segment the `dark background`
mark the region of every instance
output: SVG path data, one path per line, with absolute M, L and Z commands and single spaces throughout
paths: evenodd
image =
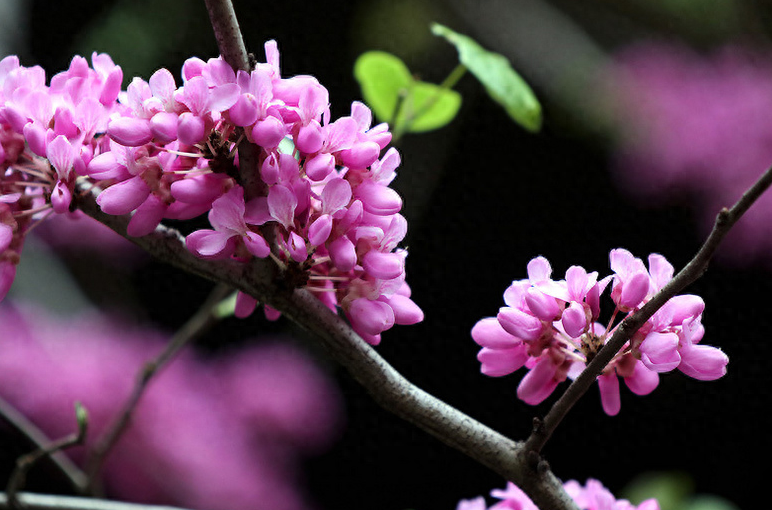
M 522 372 L 498 380 L 481 375 L 469 331 L 478 319 L 496 314 L 508 283 L 526 276 L 526 263 L 537 254 L 548 257 L 558 278 L 573 263 L 608 275 L 608 250 L 623 246 L 644 259 L 651 251 L 664 254 L 678 269 L 696 252 L 703 237 L 686 202 L 650 210 L 630 201 L 611 177 L 609 137 L 598 134 L 580 104 L 572 107 L 551 94 L 554 84 L 530 79 L 550 64 L 535 58 L 514 63 L 532 83 L 546 110 L 543 132 L 533 135 L 518 128 L 469 75 L 457 86 L 465 99 L 460 116 L 447 129 L 407 137 L 400 144 L 403 161 L 394 185 L 405 198 L 404 213 L 410 223 L 407 270 L 414 299 L 427 314 L 423 323 L 386 332 L 379 353 L 413 383 L 513 439 L 525 439 L 533 416 L 544 415 L 555 396 L 536 408 L 520 402 L 514 393 Z M 604 416 L 594 387 L 568 416 L 544 451 L 556 475 L 565 480 L 597 478 L 617 494 L 638 472 L 678 470 L 691 474 L 699 491 L 722 495 L 745 509 L 767 498 L 770 417 L 768 385 L 770 321 L 766 308 L 772 288 L 765 269 L 728 267 L 716 262 L 705 277 L 688 290 L 705 298 L 705 343 L 721 347 L 730 357 L 729 374 L 717 382 L 697 382 L 677 372 L 663 376 L 655 393 L 641 399 L 622 389 L 622 412 L 615 417 Z M 428 34 L 427 21 L 439 21 L 482 40 L 489 36 L 482 25 L 469 23 L 458 3 L 359 1 L 343 2 L 235 2 L 248 47 L 263 61 L 262 41 L 278 39 L 283 75 L 314 74 L 330 91 L 333 116 L 347 115 L 351 101 L 361 99 L 352 71 L 354 60 L 363 50 L 382 49 L 397 53 L 424 79 L 440 82 L 455 65 L 455 50 Z M 338 443 L 326 454 L 310 461 L 306 480 L 313 497 L 323 509 L 367 508 L 371 510 L 453 509 L 459 499 L 474 497 L 504 486 L 502 479 L 411 425 L 380 409 L 343 369 L 330 365 L 346 398 L 347 427 Z M 124 87 L 135 73 L 147 78 L 158 67 L 167 67 L 176 75 L 188 56 L 207 58 L 218 54 L 202 2 L 162 0 L 108 1 L 32 1 L 27 36 L 16 41 L 24 65 L 41 64 L 50 74 L 66 68 L 74 52 L 108 51 L 125 70 Z M 111 273 L 114 283 L 83 288 L 96 303 L 118 308 L 173 331 L 203 300 L 212 285 L 151 261 L 130 273 Z M 646 9 L 624 13 L 601 0 L 567 12 L 609 51 L 636 38 L 667 35 L 704 48 L 737 35 L 730 19 L 719 23 L 710 16 L 680 19 L 651 15 Z M 255 332 L 294 330 L 285 320 L 268 324 L 259 313 L 247 321 L 226 321 L 201 343 L 204 349 L 217 350 L 225 337 L 236 343 Z M 84 276 L 101 270 L 90 262 L 84 271 L 81 258 L 67 261 L 76 275 Z M 764 29 L 767 12 L 761 10 L 755 29 Z M 45 491 L 46 479 L 32 482 Z

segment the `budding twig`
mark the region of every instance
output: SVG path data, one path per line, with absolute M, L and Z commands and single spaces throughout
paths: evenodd
M 33 423 L 7 401 L 0 397 L 0 416 L 18 432 L 39 449 L 44 449 L 46 444 L 51 442 L 49 438 Z M 69 481 L 75 490 L 79 490 L 85 485 L 87 478 L 85 474 L 65 455 L 60 451 L 55 451 L 50 454 L 50 458 L 54 464 L 59 470 Z
M 26 481 L 26 477 L 29 470 L 41 459 L 52 454 L 73 446 L 82 444 L 85 439 L 88 427 L 88 418 L 86 410 L 76 401 L 75 406 L 77 422 L 77 432 L 63 438 L 55 441 L 17 459 L 16 467 L 10 477 L 6 490 L 7 506 L 12 509 L 20 508 L 17 494 L 23 487 Z
M 753 204 L 772 184 L 772 168 L 770 168 L 752 185 L 730 209 L 723 208 L 718 214 L 713 229 L 697 253 L 683 269 L 648 302 L 637 311 L 625 318 L 605 345 L 577 378 L 572 383 L 555 403 L 545 417 L 540 427 L 535 428 L 525 444 L 526 450 L 539 453 L 568 412 L 599 376 L 604 368 L 638 329 L 669 300 L 704 274 L 710 261 L 721 242 L 732 227 Z

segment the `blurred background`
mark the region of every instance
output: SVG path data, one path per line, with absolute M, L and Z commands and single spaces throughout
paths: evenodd
M 534 408 L 516 400 L 515 391 L 521 372 L 497 380 L 481 375 L 469 331 L 479 318 L 495 315 L 511 280 L 525 278 L 527 261 L 540 254 L 549 259 L 558 278 L 574 263 L 608 275 L 608 251 L 622 246 L 641 258 L 658 251 L 680 269 L 698 249 L 720 207 L 729 206 L 772 162 L 772 5 L 754 0 L 583 0 L 365 0 L 329 2 L 235 2 L 247 46 L 263 62 L 263 41 L 278 40 L 283 75 L 312 74 L 330 90 L 332 116 L 346 115 L 361 94 L 352 72 L 355 59 L 366 50 L 384 50 L 399 56 L 420 79 L 440 83 L 457 64 L 456 49 L 430 34 L 429 23 L 440 22 L 507 56 L 534 89 L 545 110 L 542 132 L 532 135 L 513 123 L 469 74 L 456 85 L 464 100 L 458 117 L 443 130 L 405 136 L 398 144 L 403 159 L 394 186 L 406 200 L 403 211 L 409 222 L 407 272 L 414 299 L 426 312 L 423 324 L 389 330 L 377 351 L 413 383 L 506 435 L 524 440 L 533 416 L 545 414 L 555 397 Z M 594 387 L 569 415 L 544 452 L 556 475 L 564 480 L 597 478 L 617 495 L 639 472 L 678 471 L 695 492 L 716 494 L 746 509 L 766 498 L 769 416 L 770 319 L 763 306 L 772 292 L 772 200 L 758 203 L 727 242 L 706 276 L 688 290 L 706 299 L 704 343 L 722 348 L 730 357 L 729 374 L 716 382 L 697 382 L 678 373 L 666 374 L 653 394 L 640 398 L 623 389 L 621 414 L 607 418 Z M 369 510 L 453 509 L 459 499 L 483 495 L 506 481 L 376 406 L 346 372 L 327 360 L 317 345 L 287 321 L 268 322 L 259 313 L 247 320 L 227 319 L 197 344 L 197 364 L 222 364 L 222 357 L 281 339 L 317 361 L 316 370 L 337 386 L 322 408 L 336 414 L 318 447 L 302 451 L 290 478 L 305 505 L 325 510 L 366 506 Z M 42 65 L 50 75 L 67 68 L 73 55 L 106 52 L 124 69 L 124 88 L 135 74 L 146 79 L 161 66 L 177 76 L 186 57 L 210 58 L 218 54 L 203 2 L 184 0 L 0 0 L 0 52 L 19 55 L 24 66 Z M 203 301 L 213 285 L 147 259 L 124 244 L 109 252 L 72 240 L 84 238 L 54 227 L 34 245 L 29 240 L 9 301 L 44 307 L 61 317 L 98 307 L 124 322 L 168 333 L 179 327 Z M 6 474 L 22 449 L 9 428 L 1 457 Z M 67 490 L 43 469 L 30 483 L 37 490 Z M 184 499 L 184 478 L 178 495 L 162 494 L 157 497 L 182 505 L 204 500 Z M 297 418 L 311 431 L 321 427 L 316 415 Z M 18 380 L 8 378 L 0 390 L 6 397 Z M 235 460 L 248 446 L 228 443 Z M 278 504 L 252 500 L 252 508 L 278 508 Z M 225 388 L 200 409 L 224 400 Z M 39 381 L 39 371 L 30 365 L 27 376 Z M 289 455 L 266 457 L 269 467 Z M 114 493 L 132 497 L 131 484 Z

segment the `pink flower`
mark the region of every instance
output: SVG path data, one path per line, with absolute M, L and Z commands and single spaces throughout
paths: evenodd
M 76 182 L 102 190 L 96 200 L 104 213 L 115 215 L 132 215 L 126 232 L 131 236 L 149 235 L 163 220 L 187 220 L 207 212 L 211 227 L 191 232 L 185 243 L 194 254 L 207 258 L 233 258 L 245 262 L 272 254 L 282 269 L 297 276 L 292 283 L 312 290 L 332 310 L 342 309 L 371 343 L 378 343 L 381 333 L 396 324 L 413 324 L 423 319 L 423 313 L 404 290 L 406 251 L 398 246 L 408 231 L 400 197 L 389 185 L 401 160 L 395 149 L 386 149 L 391 137 L 385 124 L 371 128 L 372 114 L 362 103 L 353 103 L 350 116 L 331 119 L 328 90 L 311 76 L 281 77 L 276 42 L 266 42 L 267 63 L 258 63 L 252 73 L 234 72 L 222 58 L 186 60 L 179 88 L 169 70 L 157 70 L 147 82 L 135 77 L 124 92 L 119 90 L 123 74 L 107 55 L 93 55 L 93 70 L 85 59 L 75 56 L 68 70 L 53 77 L 48 87 L 41 68 L 23 68 L 14 57 L 0 62 L 0 157 L 4 170 L 22 160 L 30 172 L 6 171 L 0 178 L 0 201 L 17 204 L 10 215 L 26 219 L 14 228 L 11 242 L 7 226 L 0 233 L 5 260 L 15 266 L 25 229 L 49 212 L 68 214 Z M 251 142 L 257 145 L 258 184 L 251 190 L 246 204 L 239 174 L 238 144 Z M 269 247 L 258 226 L 272 231 L 276 246 Z M 238 315 L 247 315 L 254 305 L 242 297 Z M 13 273 L 6 265 L 4 283 Z
M 584 487 L 576 481 L 572 480 L 564 483 L 563 487 L 579 508 L 583 510 L 659 510 L 659 503 L 653 499 L 649 499 L 642 502 L 637 507 L 626 500 L 617 500 L 598 480 L 588 479 Z M 521 489 L 511 482 L 507 482 L 506 489 L 495 489 L 491 491 L 491 496 L 501 501 L 488 508 L 488 510 L 539 510 L 530 499 Z M 484 498 L 480 497 L 471 500 L 463 500 L 459 502 L 456 510 L 486 510 Z
M 529 370 L 517 387 L 518 398 L 533 405 L 543 402 L 563 380 L 578 376 L 616 330 L 620 313 L 633 313 L 655 295 L 672 278 L 673 268 L 661 255 L 653 254 L 649 256 L 649 270 L 627 250 L 614 249 L 609 256 L 613 274 L 597 282 L 597 272 L 588 273 L 579 266 L 569 267 L 564 280 L 552 281 L 550 264 L 542 257 L 533 258 L 528 265 L 528 279 L 513 282 L 503 295 L 506 304 L 495 317 L 481 319 L 472 330 L 472 337 L 482 348 L 478 355 L 482 373 L 491 376 L 504 376 L 524 366 Z M 698 296 L 682 295 L 671 299 L 643 325 L 603 370 L 598 379 L 602 406 L 607 415 L 616 415 L 620 409 L 619 376 L 638 396 L 650 393 L 658 385 L 658 374 L 679 368 L 685 373 L 698 379 L 710 380 L 723 376 L 728 359 L 720 350 L 707 346 L 697 345 L 704 332 L 700 323 L 705 304 Z M 600 315 L 600 297 L 609 281 L 613 281 L 610 297 L 615 306 L 608 329 L 596 322 Z
M 241 242 L 248 252 L 257 257 L 266 258 L 270 252 L 270 248 L 264 238 L 258 233 L 249 229 L 244 219 L 245 207 L 242 187 L 234 186 L 230 191 L 214 201 L 212 209 L 209 214 L 209 221 L 215 228 L 214 230 L 204 229 L 195 231 L 187 236 L 186 243 L 189 249 L 204 258 L 226 258 L 232 256 Z

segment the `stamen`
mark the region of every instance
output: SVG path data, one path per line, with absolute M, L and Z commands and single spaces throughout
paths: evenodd
M 34 181 L 13 181 L 9 184 L 24 188 L 25 187 L 39 187 L 50 188 L 52 183 L 46 183 Z
M 606 327 L 607 332 L 612 329 L 612 325 L 619 311 L 618 305 L 614 310 L 610 319 Z
M 575 348 L 579 348 L 578 347 L 573 338 L 570 337 L 553 326 L 553 332 L 557 334 L 553 337 L 557 339 L 557 340 L 565 345 L 571 346 Z
M 324 263 L 331 261 L 331 258 L 328 256 L 324 256 L 317 259 L 313 259 L 311 260 L 311 264 L 312 266 Z
M 305 286 L 303 288 L 309 291 L 316 292 L 336 292 L 338 289 L 333 288 L 329 287 L 317 287 Z
M 320 275 L 314 274 L 309 275 L 309 279 L 319 280 L 332 281 L 347 281 L 351 279 L 349 277 L 339 276 Z
M 174 150 L 172 149 L 168 149 L 163 147 L 159 147 L 159 149 L 164 150 L 169 153 L 174 154 L 178 156 L 184 157 L 199 158 L 204 157 L 204 155 L 199 153 L 192 153 Z
M 286 264 L 280 259 L 272 252 L 268 254 L 276 263 L 282 270 L 286 270 L 287 268 Z
M 608 364 L 609 366 L 613 363 L 620 359 L 624 356 L 632 353 L 632 349 L 629 344 L 628 342 L 625 347 L 624 347 L 610 360 Z
M 25 230 L 24 235 L 28 235 L 31 232 L 40 224 L 50 216 L 53 212 L 53 208 L 51 208 L 45 215 L 37 220 L 33 223 Z
M 242 131 L 240 135 L 229 152 L 229 156 L 232 157 L 234 153 L 238 148 L 245 136 L 244 132 Z
M 575 351 L 571 350 L 564 349 L 560 349 L 561 351 L 562 352 L 572 359 L 586 363 L 586 358 Z
M 170 172 L 165 173 L 170 173 L 178 175 L 202 175 L 210 173 L 213 173 L 211 169 L 207 167 L 208 168 L 194 168 L 187 170 L 177 170 Z
M 47 203 L 42 206 L 24 211 L 18 211 L 12 213 L 14 218 L 22 218 L 26 217 L 31 216 L 40 212 L 42 212 L 53 208 L 52 204 Z
M 33 168 L 24 166 L 22 167 L 16 166 L 12 168 L 20 173 L 24 173 L 31 176 L 36 177 L 44 181 L 51 182 L 51 175 L 43 172 L 38 171 L 38 169 Z

